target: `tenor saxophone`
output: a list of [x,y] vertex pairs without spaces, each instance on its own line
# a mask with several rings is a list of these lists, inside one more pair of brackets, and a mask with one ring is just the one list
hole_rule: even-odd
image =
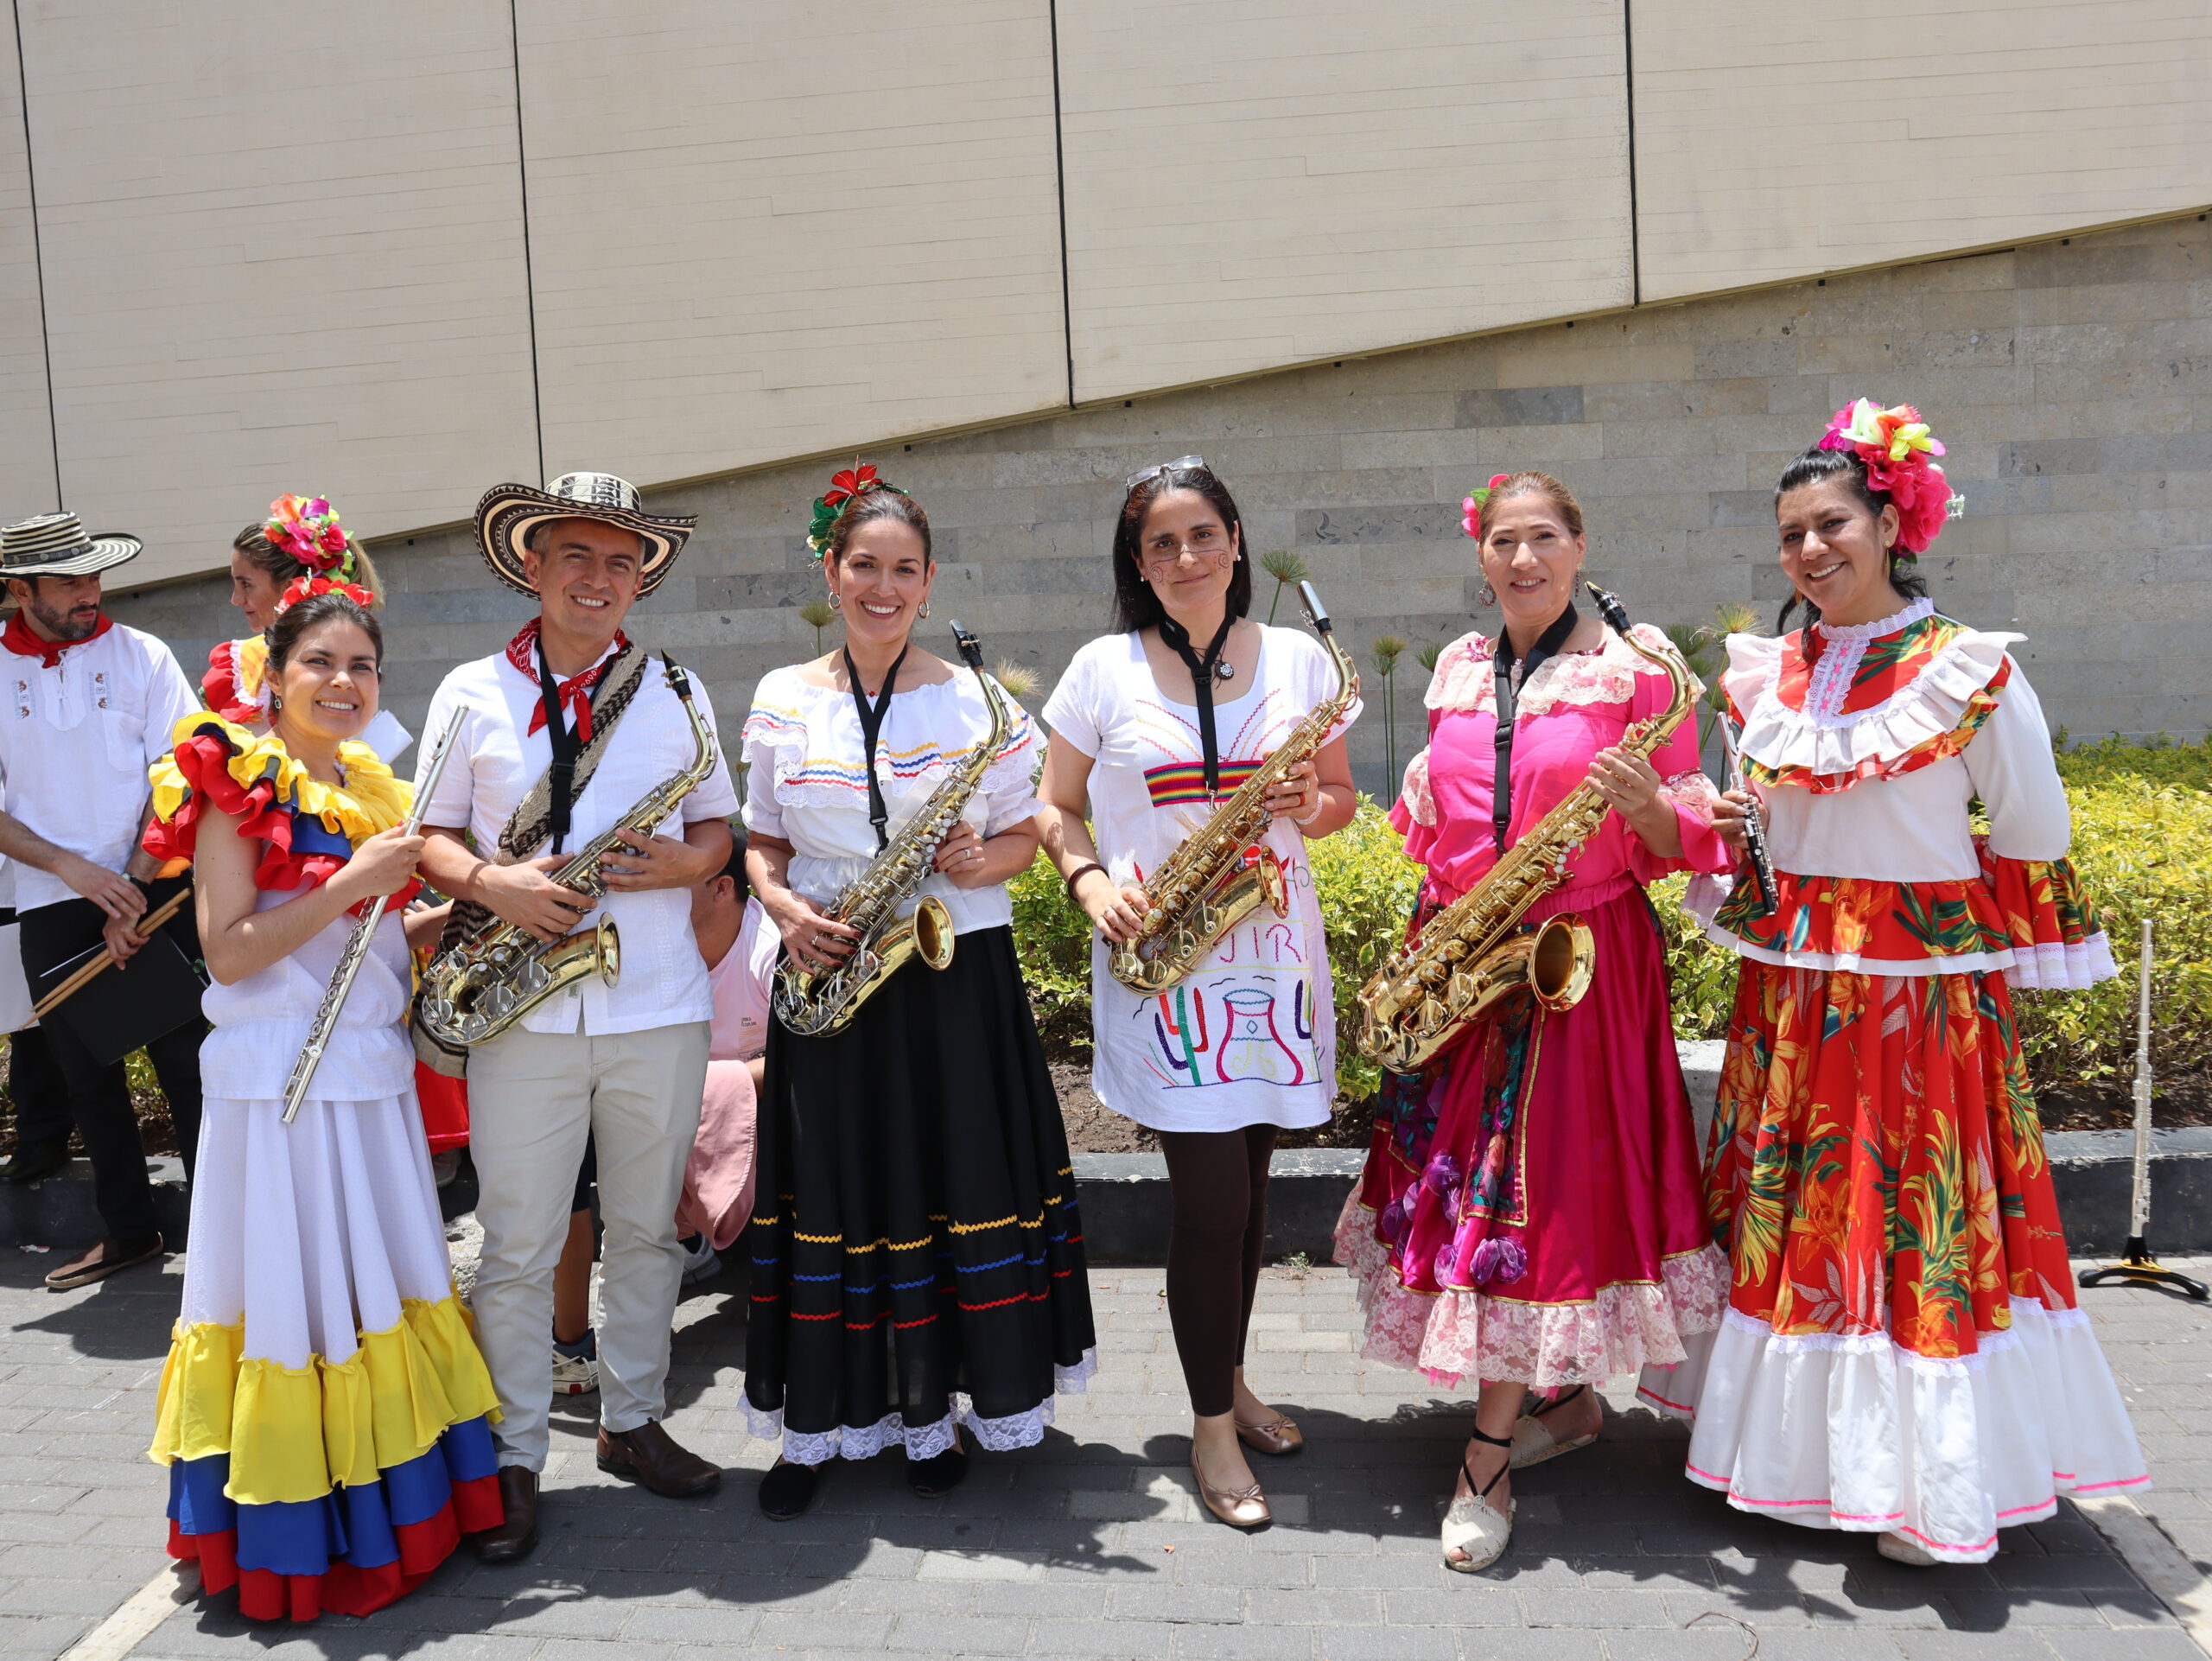
[[959,654],[976,677],[990,714],[991,729],[860,875],[838,892],[823,915],[860,931],[854,950],[842,963],[826,971],[814,970],[787,956],[777,971],[772,1002],[776,1016],[787,1030],[803,1036],[832,1035],[849,1024],[862,1004],[910,960],[918,957],[932,970],[944,970],[954,956],[955,935],[949,912],[936,896],[924,896],[909,917],[899,918],[898,910],[930,875],[938,847],[961,818],[998,754],[1012,719],[996,684],[983,672],[978,640],[956,620],[950,624]]
[[[425,969],[416,1015],[425,1031],[448,1046],[475,1046],[504,1034],[539,1002],[594,973],[610,987],[618,982],[620,971],[620,933],[612,917],[602,911],[594,926],[552,942],[542,942],[516,925],[496,920],[441,951]],[[626,830],[651,836],[710,774],[718,757],[714,735],[696,706],[687,673],[664,652],[665,681],[681,701],[696,745],[692,763],[641,797],[612,827],[582,848],[550,878],[560,886],[594,899],[605,894],[604,859],[624,846],[617,834]]]
[[1279,916],[1287,915],[1288,897],[1281,866],[1258,845],[1268,825],[1266,795],[1282,778],[1318,753],[1360,690],[1357,666],[1333,638],[1332,623],[1310,582],[1300,584],[1300,604],[1334,662],[1339,679],[1337,691],[1309,712],[1290,735],[1198,830],[1185,837],[1142,885],[1148,905],[1144,921],[1135,938],[1116,945],[1109,957],[1109,971],[1118,982],[1143,995],[1161,992],[1192,973],[1209,951],[1263,902]]
[[[1401,945],[1361,990],[1358,1048],[1369,1058],[1395,1072],[1415,1071],[1473,1022],[1509,999],[1526,996],[1554,1013],[1572,1009],[1587,991],[1595,965],[1594,939],[1587,925],[1573,913],[1556,915],[1530,932],[1521,932],[1521,920],[1536,901],[1561,885],[1570,855],[1598,829],[1611,808],[1586,781],[1559,802],[1461,898],[1433,916],[1417,936]],[[1692,708],[1688,671],[1676,658],[1649,650],[1634,640],[1625,612],[1613,595],[1586,583],[1603,620],[1632,651],[1668,674],[1673,691],[1666,710],[1630,725],[1618,748],[1639,758],[1646,758],[1670,736]]]

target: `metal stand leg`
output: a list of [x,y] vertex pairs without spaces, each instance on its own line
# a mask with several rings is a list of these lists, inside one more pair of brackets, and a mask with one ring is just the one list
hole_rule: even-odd
[[2084,1288],[2115,1282],[2128,1284],[2177,1289],[2200,1301],[2212,1299],[2212,1289],[2185,1275],[2161,1267],[2148,1249],[2143,1236],[2131,1236],[2120,1261],[2096,1270],[2082,1271],[2078,1282]]

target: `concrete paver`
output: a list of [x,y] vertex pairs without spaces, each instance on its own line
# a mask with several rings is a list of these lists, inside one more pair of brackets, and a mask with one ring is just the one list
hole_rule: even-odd
[[[440,1661],[702,1661],[724,1656],[964,1655],[1422,1661],[1738,1661],[1756,1632],[1763,1661],[2200,1661],[2186,1633],[2078,1513],[2007,1532],[1992,1564],[1910,1571],[1879,1560],[1869,1538],[1808,1531],[1738,1512],[1680,1477],[1683,1432],[1618,1396],[1601,1443],[1521,1476],[1522,1521],[1509,1559],[1485,1575],[1452,1575],[1436,1561],[1435,1520],[1471,1410],[1416,1378],[1366,1363],[1351,1352],[1357,1314],[1342,1270],[1270,1269],[1262,1286],[1251,1361],[1255,1384],[1300,1420],[1309,1449],[1290,1461],[1254,1461],[1277,1509],[1273,1529],[1243,1537],[1206,1518],[1191,1490],[1183,1395],[1157,1270],[1096,1270],[1102,1367],[1090,1395],[1065,1397],[1046,1443],[1021,1455],[977,1455],[963,1490],[941,1501],[914,1497],[895,1458],[834,1468],[815,1513],[788,1525],[760,1518],[753,1490],[773,1448],[748,1436],[741,1411],[744,1288],[734,1272],[691,1290],[681,1310],[671,1384],[672,1430],[732,1473],[709,1501],[664,1502],[595,1470],[590,1399],[556,1406],[541,1550],[524,1566],[489,1570],[461,1554],[415,1595],[366,1620],[331,1617],[309,1628],[254,1628],[226,1600],[181,1608],[137,1647],[137,1656],[437,1657]],[[10,1251],[0,1272],[0,1656],[57,1657],[162,1568],[163,1473],[143,1458],[181,1263],[56,1297],[37,1285],[53,1257]],[[2160,1483],[2141,1503],[2188,1552],[2212,1570],[2212,1312],[2144,1290],[2103,1289],[2086,1294]]]

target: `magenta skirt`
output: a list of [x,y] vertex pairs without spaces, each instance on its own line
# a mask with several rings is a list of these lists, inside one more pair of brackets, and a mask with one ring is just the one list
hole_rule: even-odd
[[1561,894],[1531,913],[1531,922],[1574,909],[1592,929],[1597,951],[1592,986],[1573,1009],[1554,1015],[1523,1000],[1472,1027],[1419,1074],[1386,1075],[1365,1170],[1337,1226],[1337,1259],[1357,1272],[1366,1321],[1363,1352],[1455,1388],[1472,1381],[1517,1381],[1544,1389],[1592,1384],[1683,1358],[1682,1336],[1718,1328],[1726,1310],[1729,1266],[1703,1215],[1694,1127],[1675,1046],[1659,929],[1642,890],[1622,879],[1590,894]]

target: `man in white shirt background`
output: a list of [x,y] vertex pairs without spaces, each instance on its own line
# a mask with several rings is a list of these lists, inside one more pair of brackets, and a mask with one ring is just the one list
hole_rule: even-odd
[[[168,646],[151,635],[114,623],[101,612],[101,572],[136,557],[142,544],[131,536],[86,534],[73,513],[40,515],[0,531],[0,576],[18,610],[0,633],[0,768],[8,811],[0,813],[0,854],[13,862],[22,963],[34,990],[60,967],[104,945],[123,964],[143,949],[135,926],[148,910],[155,863],[138,846],[151,801],[147,768],[169,749],[175,724],[200,706]],[[65,1008],[41,1024],[69,1095],[71,1118],[93,1167],[95,1197],[105,1237],[46,1277],[50,1289],[65,1291],[158,1257],[163,1249],[123,1060],[99,1061],[71,1024]],[[194,1000],[176,1007],[183,1018],[145,1043],[168,1100],[188,1175],[195,1151],[200,1114],[199,1042],[205,1029]],[[27,1128],[20,1118],[17,1158],[52,1162],[57,1125],[34,1117]],[[199,956],[189,907],[166,930],[189,961]],[[19,1138],[25,1130],[43,1146],[26,1149]]]
[[[602,1236],[599,1467],[673,1498],[712,1492],[721,1471],[677,1444],[659,1422],[683,1258],[673,1221],[700,1113],[714,1000],[690,920],[690,890],[724,868],[737,800],[717,745],[711,771],[659,836],[624,835],[627,851],[607,859],[605,908],[620,929],[621,973],[613,987],[591,977],[540,1002],[508,1031],[468,1049],[466,1063],[484,1242],[473,1308],[504,1416],[496,1431],[505,1524],[476,1537],[484,1562],[517,1562],[536,1544],[539,1477],[549,1453],[547,1363],[555,1277],[587,1133],[595,1143]],[[478,547],[502,582],[539,599],[540,613],[504,652],[454,670],[431,702],[428,730],[442,734],[454,707],[467,711],[425,818],[424,878],[439,891],[551,941],[596,920],[594,902],[554,883],[548,873],[613,825],[648,791],[692,765],[697,750],[683,705],[663,671],[621,632],[629,608],[665,576],[696,521],[642,513],[634,487],[608,474],[565,474],[543,492],[514,484],[487,492],[477,512]],[[704,688],[691,693],[711,728]]]

